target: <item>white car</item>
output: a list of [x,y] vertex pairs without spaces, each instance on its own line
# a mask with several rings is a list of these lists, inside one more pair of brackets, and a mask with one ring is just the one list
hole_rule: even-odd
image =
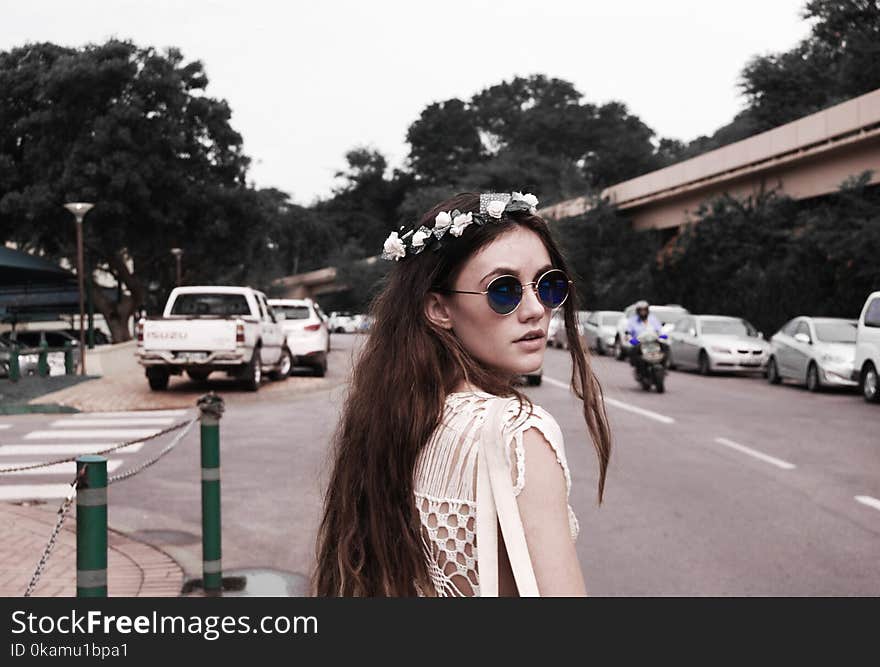
[[778,384],[784,379],[791,379],[806,385],[810,391],[818,391],[824,386],[855,387],[859,384],[852,379],[855,363],[857,327],[857,321],[838,318],[797,317],[786,324],[771,339],[772,350],[767,369],[767,379],[772,384]]
[[268,304],[263,293],[248,287],[230,286],[191,286],[175,288],[170,294],[161,318],[142,318],[137,324],[137,360],[144,367],[150,388],[157,391],[167,389],[170,375],[178,375],[185,371],[195,381],[204,382],[213,371],[224,371],[230,376],[243,379],[250,390],[258,391],[265,370],[274,379],[285,379],[290,372],[292,357],[286,345],[282,325],[283,315],[276,315]]
[[[567,332],[564,325],[564,315],[561,309],[557,312],[559,316],[557,321],[555,316],[551,320],[548,330],[548,345],[567,350],[569,347]],[[577,324],[576,327],[580,334],[583,335],[583,328],[591,311],[576,311],[575,315]],[[558,322],[554,327],[554,321]]]
[[333,333],[357,333],[360,328],[362,316],[345,311],[334,311],[330,313],[329,324],[329,330]]
[[672,367],[682,369],[688,368],[697,370],[705,376],[717,371],[748,373],[753,372],[763,372],[769,359],[770,345],[748,321],[736,317],[709,315],[687,315],[678,321],[668,334],[670,350],[668,364]]
[[856,340],[856,349],[852,379],[858,382],[865,400],[872,403],[880,402],[880,353],[880,291],[870,294],[864,305],[858,321]]
[[[630,336],[627,331],[629,319],[635,315],[635,304],[631,304],[625,310],[622,316],[618,319],[614,343],[614,357],[621,361],[627,358],[631,346],[629,342]],[[671,331],[681,318],[689,314],[688,310],[679,305],[673,304],[665,305],[650,305],[650,313],[659,319],[665,331]]]
[[624,314],[619,311],[592,311],[588,316],[582,326],[582,333],[587,348],[596,350],[597,354],[604,355],[610,352],[614,346],[618,321]]
[[269,299],[269,304],[275,312],[282,312],[285,317],[283,323],[287,345],[293,357],[293,366],[310,366],[317,376],[325,376],[327,369],[327,364],[330,347],[330,335],[328,326],[321,314],[319,306],[312,299]]

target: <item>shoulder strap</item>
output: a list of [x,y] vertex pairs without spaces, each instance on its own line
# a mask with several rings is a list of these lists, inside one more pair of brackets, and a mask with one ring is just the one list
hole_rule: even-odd
[[498,595],[498,548],[496,522],[500,524],[511,566],[520,596],[531,597],[539,595],[538,589],[527,546],[523,527],[508,467],[505,461],[505,447],[503,442],[501,417],[510,399],[492,399],[482,430],[479,451],[477,494],[477,539],[481,595],[489,597]]

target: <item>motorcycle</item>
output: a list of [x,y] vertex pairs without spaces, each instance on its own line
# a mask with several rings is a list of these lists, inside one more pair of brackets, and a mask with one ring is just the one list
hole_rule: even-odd
[[630,338],[632,364],[634,368],[635,378],[645,391],[649,391],[653,385],[659,393],[663,393],[665,389],[666,362],[668,357],[668,338],[666,334],[658,334],[650,329]]

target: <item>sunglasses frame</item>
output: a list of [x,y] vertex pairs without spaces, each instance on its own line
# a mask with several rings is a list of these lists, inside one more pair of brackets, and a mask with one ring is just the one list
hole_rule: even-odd
[[[532,286],[541,304],[548,310],[555,310],[561,307],[566,301],[574,284],[561,269],[551,268],[540,275],[537,280],[519,284],[523,289],[523,295],[527,286]],[[541,298],[536,285],[548,274],[553,272],[558,272],[565,276],[568,287],[566,294],[562,301],[556,306],[547,306]],[[451,293],[466,294],[488,295],[491,290],[492,284],[501,279],[506,278],[512,278],[518,281],[517,277],[509,274],[505,274],[494,278],[488,283],[486,291],[472,291],[445,289],[440,291]],[[511,311],[504,313],[500,313],[493,308],[490,301],[490,309],[497,314],[503,316],[509,315],[516,311],[522,302],[522,293],[518,302]]]

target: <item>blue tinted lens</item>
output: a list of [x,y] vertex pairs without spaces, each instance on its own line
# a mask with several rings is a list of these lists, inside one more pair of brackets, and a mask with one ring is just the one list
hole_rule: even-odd
[[569,289],[569,285],[567,277],[562,271],[555,270],[547,273],[542,276],[538,283],[538,294],[540,299],[545,306],[549,308],[555,308],[560,306],[565,300],[568,294]]
[[516,278],[507,276],[494,279],[488,287],[488,298],[490,306],[494,311],[500,314],[507,314],[513,311],[519,303],[522,297],[522,287]]

